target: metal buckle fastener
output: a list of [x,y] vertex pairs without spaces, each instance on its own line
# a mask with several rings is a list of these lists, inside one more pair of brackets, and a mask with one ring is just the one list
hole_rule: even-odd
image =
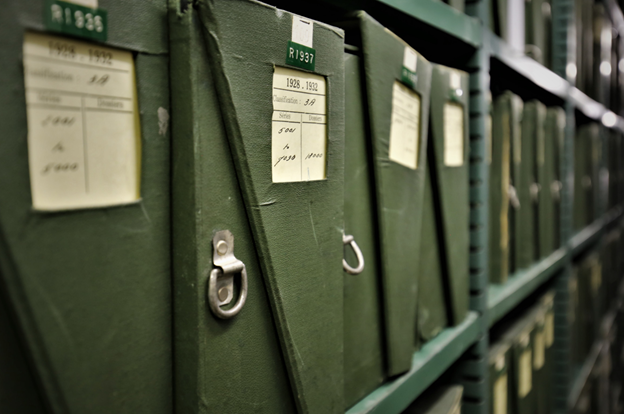
[[[217,231],[213,238],[213,263],[215,267],[210,273],[208,283],[207,295],[210,308],[215,315],[222,319],[227,319],[232,317],[239,313],[246,301],[248,288],[247,275],[245,264],[234,256],[234,238],[232,234],[229,230]],[[234,292],[234,275],[240,272],[241,282],[239,298],[234,306],[227,310],[221,309],[221,306],[229,304],[233,300]]]
[[361,273],[364,269],[365,265],[363,256],[361,251],[359,247],[355,241],[353,235],[347,235],[343,234],[343,245],[350,245],[350,246],[355,254],[358,261],[358,264],[356,268],[351,267],[343,257],[343,269],[348,273],[353,275],[357,275]]

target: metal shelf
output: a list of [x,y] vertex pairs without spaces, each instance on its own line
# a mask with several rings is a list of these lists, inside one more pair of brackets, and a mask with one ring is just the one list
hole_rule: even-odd
[[514,49],[503,40],[489,30],[484,28],[484,37],[489,45],[491,56],[504,64],[529,80],[542,89],[564,100],[568,98],[570,86],[567,81],[543,65],[533,59],[528,57],[523,53]]
[[572,383],[567,403],[570,411],[575,407],[596,365],[598,358],[608,344],[610,334],[616,317],[623,304],[623,297],[624,283],[619,285],[618,293],[618,297],[616,298],[611,310],[603,316],[600,326],[599,336],[595,341],[581,368],[578,372]]
[[475,312],[469,312],[465,320],[458,326],[445,329],[435,338],[428,342],[418,351],[414,353],[411,370],[404,374],[382,385],[346,412],[349,414],[377,413],[384,414],[400,413],[443,373],[477,340],[479,333],[479,315]]
[[563,266],[566,253],[565,248],[560,248],[547,257],[525,270],[518,272],[510,277],[506,283],[501,285],[490,285],[488,291],[488,322],[490,327],[504,316],[532,293],[540,286],[549,279]]
[[474,47],[479,47],[482,43],[482,30],[480,22],[476,19],[465,14],[438,0],[421,0],[417,1],[409,0],[378,0],[378,2],[391,7],[453,36]]
[[616,207],[610,211],[601,218],[594,221],[594,222],[575,234],[570,241],[570,247],[573,257],[577,255],[595,242],[602,234],[604,229],[605,229],[620,218],[622,214],[622,207]]

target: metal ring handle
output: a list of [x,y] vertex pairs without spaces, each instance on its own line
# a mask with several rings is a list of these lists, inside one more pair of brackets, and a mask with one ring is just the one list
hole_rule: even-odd
[[355,254],[358,261],[358,266],[355,268],[351,267],[343,257],[343,267],[344,271],[348,273],[353,275],[357,275],[361,273],[364,269],[365,265],[364,258],[361,251],[359,247],[355,241],[353,235],[343,235],[343,245],[350,245],[350,246]]
[[218,317],[222,319],[227,319],[231,318],[240,312],[246,301],[248,288],[246,267],[243,265],[241,272],[241,289],[238,300],[234,306],[227,310],[222,310],[218,304],[217,291],[217,279],[220,273],[223,274],[222,269],[218,268],[214,268],[210,273],[208,284],[208,293],[209,305],[213,313]]

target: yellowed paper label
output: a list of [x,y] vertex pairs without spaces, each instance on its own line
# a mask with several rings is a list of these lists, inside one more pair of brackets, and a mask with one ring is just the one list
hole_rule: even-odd
[[531,391],[532,387],[532,353],[530,348],[523,351],[519,359],[519,363],[518,384],[519,384],[518,391],[518,396],[523,399]]
[[554,313],[551,311],[546,312],[544,332],[545,334],[545,348],[549,348],[553,345],[554,341]]
[[34,208],[48,211],[111,206],[136,202],[140,197],[140,128],[137,105],[134,63],[131,53],[97,45],[49,35],[26,32],[23,46],[28,128],[28,144],[32,199]]
[[508,380],[507,373],[499,376],[495,382],[494,386],[493,407],[493,414],[507,414],[508,396]]
[[410,89],[399,82],[395,81],[393,87],[392,116],[391,121],[389,145],[389,159],[411,169],[417,169],[420,132],[420,96]]
[[545,360],[545,345],[544,330],[537,330],[534,339],[534,352],[533,365],[534,369],[538,370],[542,368],[544,364]]
[[321,76],[297,70],[279,67],[275,67],[273,82],[272,148],[272,179],[273,183],[311,181],[326,179],[327,115],[326,90],[326,79]]
[[454,103],[445,103],[444,108],[444,162],[446,166],[459,166],[463,165],[464,157],[464,111],[462,106]]

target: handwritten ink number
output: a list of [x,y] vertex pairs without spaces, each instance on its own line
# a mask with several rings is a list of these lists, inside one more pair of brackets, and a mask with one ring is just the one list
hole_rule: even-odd
[[110,76],[106,75],[101,76],[95,75],[89,79],[88,84],[93,84],[102,85],[106,84],[109,79],[109,77]]

